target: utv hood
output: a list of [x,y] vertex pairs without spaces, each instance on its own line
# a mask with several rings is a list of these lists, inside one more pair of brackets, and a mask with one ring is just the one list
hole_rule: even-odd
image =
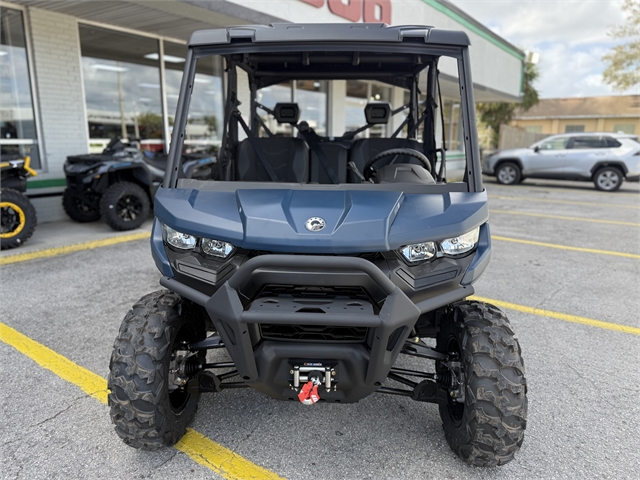
[[[429,194],[409,194],[393,191],[349,190],[242,189],[232,191],[207,191],[181,188],[173,189],[160,188],[157,192],[154,206],[155,216],[163,223],[178,231],[198,236],[226,241],[240,248],[284,253],[333,253],[340,254],[387,251],[409,244],[429,240],[440,240],[465,233],[488,220],[487,192],[476,193],[456,192]],[[324,229],[314,232],[307,229],[306,222],[313,217],[318,217],[325,221]]]

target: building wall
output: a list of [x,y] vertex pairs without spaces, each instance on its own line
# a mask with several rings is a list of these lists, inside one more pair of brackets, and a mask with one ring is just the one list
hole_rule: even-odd
[[[36,79],[36,97],[39,107],[41,123],[41,136],[44,149],[43,156],[43,168],[35,179],[43,189],[38,191],[46,192],[48,187],[59,187],[64,185],[63,165],[67,155],[88,153],[88,137],[80,59],[80,52],[77,20],[73,17],[31,7],[28,11],[32,44],[32,55]],[[60,197],[33,198],[38,217],[42,221],[55,221],[67,218],[62,208]]]
[[541,133],[550,135],[553,134],[565,133],[567,125],[580,125],[584,126],[584,132],[618,132],[617,127],[621,125],[633,125],[633,133],[640,134],[640,118],[636,117],[618,117],[608,118],[604,117],[594,118],[582,118],[578,117],[569,119],[564,118],[530,119],[522,119],[514,120],[511,124],[514,126],[527,129],[539,128]]
[[[436,0],[402,0],[391,2],[392,8],[391,24],[396,25],[426,25],[442,29],[467,31],[471,42],[470,52],[472,76],[475,83],[517,98],[520,94],[522,78],[523,58],[519,53],[495,39],[456,14]],[[345,19],[332,13],[329,9],[326,1],[318,8],[300,0],[227,0],[267,14],[275,14],[292,22],[307,23],[312,19],[314,23],[350,23]],[[456,76],[457,72],[454,62],[445,62],[440,68],[443,73]],[[476,97],[480,98],[483,92],[476,90]]]
[[34,65],[43,136],[45,159],[44,171],[37,176],[39,180],[49,178],[60,178],[60,173],[67,155],[88,153],[88,137],[80,59],[80,51],[77,20],[73,17],[30,7],[29,12]]

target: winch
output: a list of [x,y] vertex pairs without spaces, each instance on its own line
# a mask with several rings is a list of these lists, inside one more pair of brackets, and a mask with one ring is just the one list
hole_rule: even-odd
[[302,362],[304,363],[292,365],[290,384],[292,389],[300,393],[299,398],[302,403],[307,404],[311,404],[316,403],[319,398],[317,390],[323,387],[328,394],[333,388],[333,392],[337,390],[337,373],[335,365],[325,364],[318,362]]

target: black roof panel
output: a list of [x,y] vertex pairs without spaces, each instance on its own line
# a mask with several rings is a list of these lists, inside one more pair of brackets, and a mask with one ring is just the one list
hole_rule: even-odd
[[253,43],[287,43],[310,42],[363,42],[361,41],[400,43],[406,38],[424,38],[425,43],[434,44],[457,45],[463,46],[470,44],[467,34],[461,31],[440,30],[430,26],[407,25],[401,26],[390,26],[378,23],[330,24],[304,24],[283,23],[268,25],[249,25],[197,31],[192,34],[188,46],[219,45],[229,44],[236,39],[249,40]]

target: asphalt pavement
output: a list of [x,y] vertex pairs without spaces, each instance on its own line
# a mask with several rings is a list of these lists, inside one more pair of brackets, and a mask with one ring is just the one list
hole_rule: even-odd
[[[616,193],[595,192],[591,184],[531,180],[509,188],[486,180],[491,209],[492,259],[487,271],[475,286],[477,295],[516,305],[506,311],[520,341],[527,370],[529,413],[524,445],[514,461],[503,467],[487,469],[469,467],[456,457],[445,442],[437,407],[394,396],[374,395],[350,405],[320,403],[311,407],[292,402],[278,402],[248,388],[203,395],[191,428],[246,459],[288,479],[537,479],[590,478],[635,479],[640,477],[640,372],[640,335],[610,329],[617,324],[640,328],[640,185],[627,183]],[[113,431],[107,406],[0,340],[0,398],[2,409],[0,424],[0,477],[37,479],[72,478],[234,478],[224,469],[208,468],[176,448],[147,453],[125,446]],[[122,318],[138,298],[161,287],[146,239],[0,266],[0,310],[3,323],[105,379],[112,347]],[[101,225],[40,225],[32,246],[34,250],[112,236]],[[526,312],[526,306],[569,315],[566,320]],[[606,322],[599,327],[574,322],[576,316]],[[404,365],[422,366],[413,359],[402,359]],[[47,243],[47,232],[59,240]],[[24,253],[22,249],[1,255]]]

